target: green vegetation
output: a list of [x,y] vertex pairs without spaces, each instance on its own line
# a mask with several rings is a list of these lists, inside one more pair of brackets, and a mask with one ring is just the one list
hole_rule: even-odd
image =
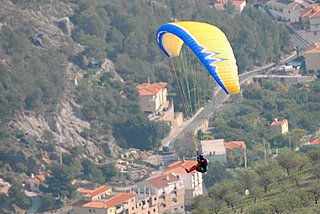
[[[210,122],[210,126],[214,127],[213,133],[216,139],[223,138],[227,141],[236,140],[244,140],[248,148],[248,163],[249,165],[260,159],[264,156],[264,146],[267,151],[268,157],[271,151],[277,148],[280,149],[285,147],[289,147],[289,137],[293,149],[299,146],[301,137],[308,134],[313,134],[319,128],[320,106],[320,97],[318,96],[320,89],[320,83],[316,81],[309,84],[310,88],[310,92],[302,89],[304,85],[300,84],[289,86],[279,83],[270,82],[266,81],[261,83],[254,83],[242,89],[243,96],[234,97],[232,102],[225,104],[222,110],[217,113]],[[270,125],[274,118],[284,119],[288,119],[290,135],[279,135]]]
[[174,102],[178,105],[175,105],[177,111],[183,111],[187,116],[191,116],[210,99],[213,95],[214,87],[214,83],[213,79],[209,73],[205,68],[199,61],[191,50],[187,49],[183,49],[178,57],[171,59],[172,71],[172,75],[174,79],[174,85],[178,88],[179,96],[175,97]]
[[31,199],[27,197],[25,193],[24,194],[24,189],[22,185],[17,183],[13,183],[9,190],[8,195],[8,197],[6,194],[2,193],[0,193],[0,212],[6,214],[13,213],[15,209],[14,210],[14,205],[17,206],[22,209],[28,209],[31,205]]
[[7,122],[11,120],[15,114],[22,110],[30,110],[38,112],[49,111],[53,111],[58,103],[64,89],[65,76],[65,72],[67,57],[63,54],[55,51],[50,48],[46,49],[41,49],[32,44],[28,39],[31,32],[27,27],[17,27],[13,29],[9,27],[3,27],[0,32],[0,54],[5,56],[9,59],[4,61],[7,63],[0,63],[0,101],[1,105],[0,114],[0,138],[3,134],[3,128]]
[[[191,207],[194,214],[203,213],[262,213],[268,214],[275,213],[318,213],[319,209],[318,205],[320,193],[319,178],[319,162],[320,148],[315,148],[306,153],[298,153],[287,151],[280,153],[278,157],[266,163],[259,162],[251,168],[237,170],[230,173],[224,179],[217,181],[216,178],[208,178],[210,182],[208,188],[208,196],[201,196],[194,199]],[[244,194],[247,189],[249,194]]]
[[[53,207],[57,207],[62,206],[62,202],[65,197],[71,199],[76,197],[76,185],[72,184],[72,180],[80,178],[91,182],[94,184],[103,184],[121,176],[118,172],[113,163],[103,164],[98,165],[88,159],[83,159],[81,160],[71,155],[62,155],[63,164],[54,163],[49,166],[50,174],[46,179],[44,183],[40,188],[45,193],[42,197],[49,206]],[[44,207],[40,209],[46,210],[46,208]]]
[[189,60],[182,56],[177,58],[174,64],[167,63],[164,55],[156,45],[154,34],[159,26],[170,21],[172,17],[182,20],[204,21],[220,27],[227,35],[234,49],[238,64],[240,73],[254,66],[265,64],[272,61],[278,61],[280,57],[292,50],[288,34],[282,26],[274,23],[270,17],[253,8],[248,8],[241,14],[234,14],[230,11],[223,12],[210,8],[207,0],[199,0],[196,5],[188,2],[178,4],[171,0],[159,2],[155,4],[122,0],[118,1],[114,0],[110,1],[97,0],[88,2],[79,0],[77,4],[77,12],[71,19],[76,27],[72,34],[75,41],[83,45],[85,49],[78,55],[71,59],[84,69],[88,58],[100,62],[106,57],[110,58],[115,64],[116,71],[126,80],[138,83],[146,82],[149,77],[153,81],[164,81],[173,86],[169,90],[180,96],[174,98],[177,110],[182,111],[188,116],[192,115],[196,110],[206,102],[211,95],[208,91],[213,91],[212,79],[203,84],[204,77],[209,77],[199,72],[201,66],[190,66],[197,59]]
[[[166,58],[156,45],[154,34],[159,26],[170,21],[172,17],[182,20],[189,20],[204,21],[216,25],[225,31],[231,42],[238,60],[240,73],[253,66],[276,60],[282,55],[289,52],[292,48],[288,41],[288,35],[282,27],[272,22],[270,18],[254,8],[249,8],[239,15],[228,12],[216,11],[208,6],[208,0],[199,0],[195,6],[190,2],[177,3],[172,0],[161,1],[156,3],[121,0],[94,0],[89,2],[84,0],[63,1],[75,9],[74,15],[70,18],[75,27],[72,33],[73,40],[83,45],[84,50],[75,55],[71,43],[64,44],[59,47],[53,47],[44,33],[35,33],[33,24],[18,25],[19,21],[3,26],[0,33],[0,53],[5,60],[0,63],[0,102],[2,107],[0,111],[0,137],[7,137],[9,132],[4,127],[20,110],[29,110],[39,113],[46,111],[55,112],[65,87],[66,73],[66,65],[68,60],[80,66],[86,72],[77,90],[77,101],[84,106],[80,115],[86,120],[90,122],[93,128],[88,136],[97,141],[104,141],[109,140],[114,131],[115,124],[121,123],[130,116],[138,118],[141,113],[137,105],[135,83],[146,82],[149,77],[153,81],[165,81],[170,84],[169,91],[179,95],[179,83],[172,78],[172,69]],[[199,87],[202,77],[189,84],[183,91],[188,91],[189,104],[184,106],[181,98],[182,94],[175,98],[177,110],[184,110],[188,116],[197,109],[207,99],[208,93],[204,93],[204,98],[191,89]],[[96,71],[88,62],[96,62],[99,66],[106,57],[114,61],[116,70],[126,82],[122,83],[113,80],[112,75],[106,74],[95,76]],[[148,139],[143,144],[145,149],[151,149],[159,143],[150,144]],[[118,140],[124,141],[127,146],[131,145],[125,136],[118,136]],[[161,132],[162,125],[155,125],[157,132]],[[98,135],[106,136],[98,140]],[[131,131],[138,129],[138,127],[132,127]],[[144,125],[149,125],[144,118]],[[192,70],[185,72],[195,74]],[[41,2],[33,2],[35,6]],[[21,3],[14,1],[17,6]],[[191,80],[195,75],[190,75]],[[32,8],[31,2],[28,7]]]

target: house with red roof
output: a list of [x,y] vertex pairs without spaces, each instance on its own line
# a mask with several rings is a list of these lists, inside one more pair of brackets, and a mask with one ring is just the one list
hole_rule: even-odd
[[94,201],[106,198],[107,197],[112,193],[112,188],[111,186],[103,185],[95,189],[79,189],[78,192],[82,195],[84,200],[87,201]]
[[309,30],[313,32],[319,32],[320,30],[320,6],[314,6],[310,7],[300,11],[301,17],[305,26],[306,26],[307,30]]
[[169,104],[167,100],[167,83],[163,82],[159,82],[161,83],[146,83],[140,84],[137,86],[137,90],[139,95],[139,105],[143,112],[150,114],[156,114],[161,111],[165,108],[168,107]]
[[320,137],[317,138],[311,137],[309,140],[304,143],[303,144],[303,145],[310,146],[320,146]]
[[185,188],[183,180],[177,175],[170,173],[148,179],[137,184],[140,193],[146,194],[151,196],[151,203],[157,206],[158,213],[175,212],[184,213],[185,209],[184,204],[185,206]]
[[[307,50],[304,51],[305,63],[307,73],[313,75],[320,75],[320,40],[317,42],[308,47]],[[320,28],[320,23],[319,25],[319,30]],[[320,39],[320,34],[319,33],[319,37]]]
[[304,30],[299,31],[300,36],[306,40],[311,44],[312,43],[318,42],[320,37],[320,6],[314,5],[311,6],[300,11],[300,22],[302,25]]
[[274,118],[276,119],[271,123],[271,127],[277,131],[278,133],[283,135],[284,134],[288,133],[288,120],[286,119],[279,121],[278,118]]
[[111,194],[106,196],[102,199],[97,199],[93,201],[81,200],[76,202],[72,204],[72,209],[71,213],[78,214],[87,214],[91,213],[104,214],[108,213],[106,214],[126,213],[130,214],[137,213],[135,212],[136,204],[136,198],[135,200],[136,195],[131,193],[117,193],[115,194]]
[[237,149],[246,150],[246,145],[244,141],[228,141],[230,142],[225,142],[224,144],[227,150],[230,149]]
[[192,173],[187,173],[185,169],[188,169],[197,164],[197,160],[181,160],[183,161],[178,161],[174,162],[168,166],[168,169],[163,173],[164,175],[173,174],[179,176],[179,178],[183,180],[185,188],[185,204],[190,204],[192,200],[193,197],[204,194],[203,193],[203,180],[202,173],[195,171],[190,172]]
[[[241,13],[246,5],[246,1],[244,0],[235,0],[231,1],[232,6],[234,6],[235,10],[237,13]],[[214,8],[218,10],[224,10],[227,5],[229,1],[225,0],[219,0],[215,2],[214,3]]]
[[244,161],[244,167],[247,167],[247,158],[246,145],[244,141],[228,141],[230,142],[225,142],[224,144],[227,151],[230,150],[237,149],[241,149],[243,151]]

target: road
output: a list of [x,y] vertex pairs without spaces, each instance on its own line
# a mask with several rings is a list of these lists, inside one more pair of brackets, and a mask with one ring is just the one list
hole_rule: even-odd
[[[174,142],[175,140],[183,138],[185,134],[194,130],[201,124],[215,114],[226,100],[228,99],[230,95],[227,95],[223,90],[219,88],[213,97],[211,102],[210,102],[204,107],[198,110],[198,111],[192,118],[187,121],[184,121],[183,125],[176,131],[171,133],[162,141],[162,145],[168,145],[168,142]],[[154,176],[160,175],[162,170],[168,165],[174,161],[178,159],[177,154],[170,154],[168,155],[153,155],[149,157],[147,161],[154,163],[162,163],[162,167],[160,168],[159,172],[155,172]],[[248,72],[240,74],[239,77],[240,85],[241,85],[253,77],[275,66],[275,64],[273,63],[268,64],[268,65],[254,69]],[[282,60],[280,60],[280,65],[285,63],[293,60],[297,55],[295,51],[294,53]],[[172,147],[173,143],[170,143],[170,149],[172,153],[175,150]]]
[[[219,109],[222,105],[230,96],[225,93],[220,87],[217,92],[215,94],[212,100],[212,102],[208,103],[204,108],[200,110],[190,123],[176,135],[176,137],[171,139],[172,143],[174,140],[183,138],[185,135],[187,133],[194,130],[201,124],[206,120],[213,116]],[[257,68],[248,72],[239,75],[240,86],[241,85],[256,75],[260,73],[262,73],[267,70],[274,66],[274,62],[265,66]],[[292,60],[296,57],[296,53],[295,52],[283,60],[279,61],[284,64],[285,63]]]

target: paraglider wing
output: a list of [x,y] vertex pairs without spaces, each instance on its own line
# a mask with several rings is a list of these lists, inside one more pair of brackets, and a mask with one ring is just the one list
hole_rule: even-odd
[[174,57],[179,55],[181,48],[184,43],[192,50],[216,81],[227,94],[232,93],[238,93],[240,90],[238,73],[238,69],[232,48],[225,35],[220,29],[210,24],[198,22],[181,21],[183,22],[175,22],[162,25],[158,30],[156,36],[158,45],[168,57]]

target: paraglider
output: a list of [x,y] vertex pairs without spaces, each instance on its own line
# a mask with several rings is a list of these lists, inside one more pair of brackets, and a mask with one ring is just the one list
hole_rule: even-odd
[[203,173],[207,172],[208,168],[208,161],[206,160],[202,154],[199,154],[197,158],[197,164],[193,166],[189,169],[185,169],[187,173],[189,173],[195,170],[199,172]]
[[174,22],[162,25],[158,30],[156,34],[157,43],[162,51],[169,57],[179,56],[183,44],[187,45],[199,59],[215,80],[227,94],[238,93],[240,90],[238,73],[238,69],[232,48],[225,35],[220,29],[210,24],[200,22],[182,21],[180,22]]

